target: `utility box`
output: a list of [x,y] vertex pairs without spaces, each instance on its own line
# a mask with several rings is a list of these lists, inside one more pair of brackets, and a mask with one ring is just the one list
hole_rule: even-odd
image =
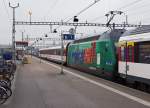
[[24,56],[23,61],[24,64],[31,64],[31,57],[27,56]]

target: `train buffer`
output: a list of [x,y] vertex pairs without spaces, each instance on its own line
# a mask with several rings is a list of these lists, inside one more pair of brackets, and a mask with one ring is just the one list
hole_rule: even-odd
[[60,75],[60,69],[59,65],[42,60],[40,64],[40,59],[33,57],[32,58],[32,64],[28,65],[26,64],[20,68],[20,69],[17,74],[16,84],[15,89],[15,94],[10,101],[4,105],[0,106],[0,108],[55,108],[149,108],[150,106],[150,94],[149,94],[116,84],[112,82],[101,79],[94,76],[71,69],[67,67],[64,67],[64,75]]

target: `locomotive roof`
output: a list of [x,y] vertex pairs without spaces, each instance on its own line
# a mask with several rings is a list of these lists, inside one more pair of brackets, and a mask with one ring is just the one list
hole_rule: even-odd
[[72,43],[79,43],[91,41],[98,40],[100,37],[100,35],[96,35],[96,36],[89,37],[77,40],[76,40]]
[[100,40],[106,39],[110,39],[117,42],[121,36],[126,30],[124,29],[112,29],[114,30],[110,30],[105,32],[101,35]]
[[122,36],[122,37],[127,36],[139,34],[145,33],[149,33],[150,31],[150,25],[144,25],[144,26],[136,28],[136,29],[126,31]]
[[114,41],[118,41],[120,37],[126,30],[124,29],[112,29],[114,30],[109,30],[99,35],[94,36],[90,37],[77,40],[73,41],[73,44],[78,43],[80,43],[92,41],[100,39],[104,40],[102,39],[112,39]]

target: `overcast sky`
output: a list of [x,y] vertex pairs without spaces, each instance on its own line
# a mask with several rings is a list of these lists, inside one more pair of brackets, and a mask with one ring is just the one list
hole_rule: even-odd
[[[59,21],[63,20],[65,21],[71,17],[72,17],[77,13],[95,1],[93,0],[0,0],[0,44],[7,44],[11,43],[12,15],[12,11],[9,7],[8,5],[9,1],[12,5],[16,5],[18,2],[20,5],[20,7],[16,9],[16,20],[23,21],[29,21],[29,16],[28,12],[32,10],[32,21]],[[139,2],[136,3],[132,5],[128,5],[131,3],[137,0],[102,0],[96,4],[80,15],[78,17],[81,23],[86,21],[91,22],[102,23],[106,23],[106,17],[103,16],[109,11],[112,10],[118,10],[118,9],[122,11],[127,15],[128,15],[128,22],[132,24],[137,24],[142,21],[142,24],[150,24],[150,0],[138,0]],[[50,31],[49,26],[17,26],[16,29],[16,40],[22,39],[21,38],[21,32],[25,30],[25,36],[29,34],[29,37],[40,37],[46,33],[47,34],[52,37],[54,37],[53,35],[49,33]],[[95,27],[78,27],[77,30],[78,33],[90,34],[102,32],[102,31],[107,30],[107,28]],[[125,18],[123,14],[122,16],[118,16],[117,15],[113,22],[120,23],[125,22]],[[67,30],[72,27],[60,27],[59,30]],[[58,26],[53,26],[54,29]]]

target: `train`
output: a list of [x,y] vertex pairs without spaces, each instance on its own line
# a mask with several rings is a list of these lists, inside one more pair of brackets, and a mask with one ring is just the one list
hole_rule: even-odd
[[119,40],[118,51],[118,72],[121,78],[126,79],[131,81],[137,86],[144,85],[144,87],[149,88],[150,82],[150,71],[149,73],[150,65],[150,26],[143,26],[145,27],[141,27],[134,29],[135,30],[125,32],[120,38]]
[[[85,72],[89,72],[91,73],[107,79],[110,80],[122,79],[124,81],[129,81],[136,85],[144,85],[145,87],[149,87],[150,83],[150,74],[149,70],[150,64],[150,26],[145,26],[147,27],[139,27],[133,30],[117,29],[109,30],[99,35],[83,39],[76,40],[66,45],[65,45],[63,53],[63,63],[67,65],[68,66],[81,70]],[[40,57],[44,58],[45,59],[57,62],[62,63],[61,54],[61,47],[51,47],[53,48],[40,49]]]

